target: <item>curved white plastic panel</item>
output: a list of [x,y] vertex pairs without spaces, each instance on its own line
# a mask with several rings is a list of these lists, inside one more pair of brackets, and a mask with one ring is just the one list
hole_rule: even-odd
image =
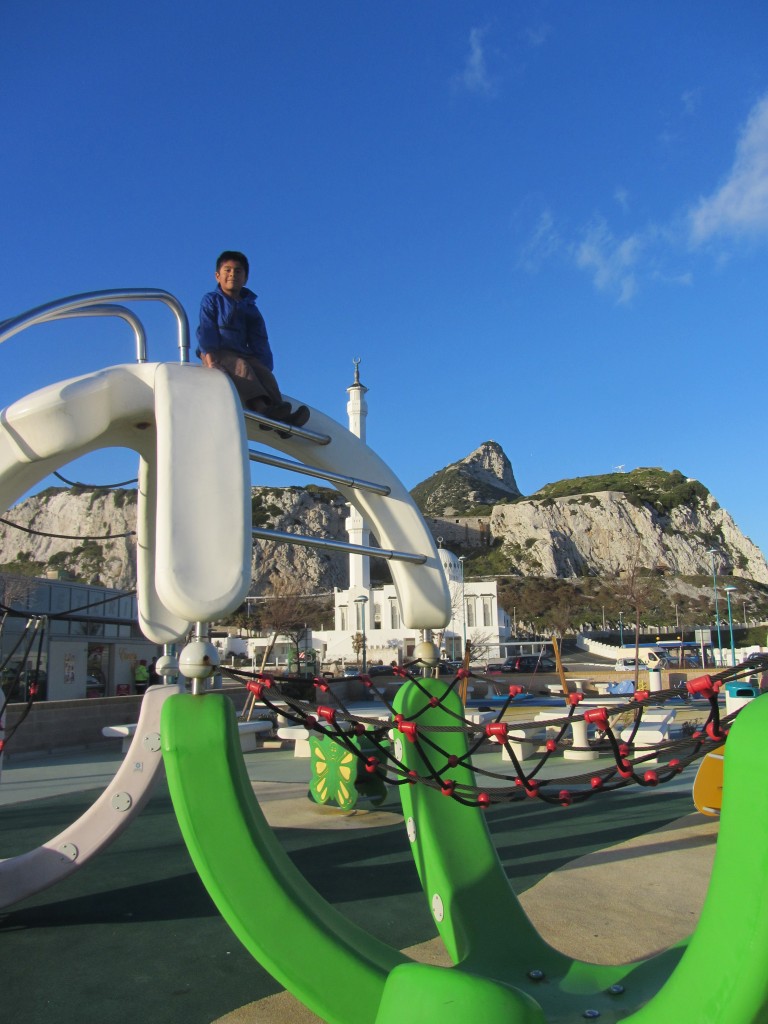
[[[426,561],[422,566],[393,559],[389,562],[405,625],[414,628],[441,628],[449,623],[451,615],[450,593],[435,544],[415,503],[400,481],[379,456],[343,426],[313,407],[306,429],[331,436],[331,444],[317,445],[295,436],[283,439],[274,432],[264,433],[253,420],[245,425],[250,440],[271,446],[306,464],[388,486],[391,493],[386,497],[340,484],[334,484],[365,518],[381,547],[426,555]],[[284,396],[294,404],[298,401]]]
[[193,622],[229,612],[243,602],[250,584],[251,535],[247,458],[241,409],[234,389],[226,376],[196,366],[155,363],[117,366],[53,385],[28,395],[0,413],[0,508],[6,509],[45,476],[83,454],[101,448],[117,446],[133,448],[141,456],[138,522],[138,600],[141,627],[147,638],[161,645],[182,639]]
[[166,699],[184,689],[178,684],[149,687],[142,701],[140,716],[132,743],[113,779],[101,795],[82,816],[55,837],[32,851],[0,861],[0,907],[7,906],[43,890],[73,873],[118,836],[145,805],[162,765],[162,752],[159,740],[161,709]]
[[191,624],[190,619],[176,615],[164,605],[155,588],[156,544],[156,525],[155,520],[156,498],[156,462],[154,458],[149,462],[141,457],[139,469],[137,520],[137,599],[139,624],[143,634],[156,643],[168,644],[174,643],[188,634]]
[[242,410],[234,388],[226,375],[190,365],[158,364],[155,380],[157,439],[155,532],[156,536],[155,588],[164,606],[179,616],[206,621],[232,611],[245,601],[251,581],[251,526],[250,473]]

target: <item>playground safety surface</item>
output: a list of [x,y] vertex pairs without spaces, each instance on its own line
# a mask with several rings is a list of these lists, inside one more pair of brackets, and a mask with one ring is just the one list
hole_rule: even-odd
[[[191,864],[163,781],[141,814],[115,843],[61,884],[0,912],[4,1018],[30,1024],[146,1024],[310,1024],[319,1020],[279,986],[241,947],[211,902]],[[670,784],[654,789],[630,788],[563,809],[532,801],[490,808],[486,818],[513,888],[544,938],[570,954],[605,963],[638,959],[687,935],[695,926],[709,879],[719,822],[692,812],[691,789],[695,767]],[[259,801],[284,848],[313,886],[345,915],[384,941],[430,963],[447,963],[413,865],[396,794],[382,808],[344,813],[307,800],[309,763],[286,750],[263,749],[244,756]],[[54,836],[89,807],[122,760],[116,744],[114,752],[79,752],[6,762],[0,783],[0,858],[19,854]],[[313,957],[312,949],[301,949],[296,957]]]

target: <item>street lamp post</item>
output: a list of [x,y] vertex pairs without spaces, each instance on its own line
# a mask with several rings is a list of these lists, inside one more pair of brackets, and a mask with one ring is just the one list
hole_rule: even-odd
[[623,647],[624,645],[623,616],[623,609],[619,614],[620,643],[620,646]]
[[367,656],[366,633],[365,607],[368,600],[367,596],[360,596],[354,600],[360,607],[361,630],[362,636],[362,672],[367,673]]
[[462,604],[463,643],[462,657],[465,655],[466,649],[466,613],[465,590],[464,568],[465,556],[460,556],[459,561],[461,569],[461,582]]
[[721,629],[719,611],[719,604],[717,588],[717,573],[715,559],[716,549],[708,549],[712,559],[712,567],[715,607],[717,635],[718,639],[718,651],[722,663],[722,646]]
[[732,586],[725,586],[725,591],[727,599],[727,606],[729,623],[732,666],[736,666],[736,661],[734,637],[733,626],[731,600],[731,594],[736,592],[736,587]]

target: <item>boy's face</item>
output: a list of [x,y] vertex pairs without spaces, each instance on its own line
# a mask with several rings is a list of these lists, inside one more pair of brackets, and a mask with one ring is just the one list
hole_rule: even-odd
[[228,296],[234,299],[238,298],[243,287],[247,280],[247,274],[243,265],[237,261],[230,260],[223,262],[216,272],[216,279],[223,292]]

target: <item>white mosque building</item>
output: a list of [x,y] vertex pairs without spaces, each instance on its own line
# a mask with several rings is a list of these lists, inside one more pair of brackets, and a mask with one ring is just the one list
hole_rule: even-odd
[[[360,642],[364,638],[367,665],[401,663],[411,660],[416,645],[423,640],[422,631],[406,628],[402,623],[398,598],[393,584],[372,587],[370,577],[370,556],[353,552],[349,557],[349,585],[347,589],[336,588],[334,594],[334,626],[333,630],[313,631],[306,644],[318,654],[318,664],[341,666],[361,664]],[[473,581],[465,579],[463,560],[441,546],[438,538],[440,557],[451,595],[451,621],[443,631],[431,633],[444,657],[453,660],[463,657],[465,641],[470,641],[474,658],[484,660],[500,657],[500,645],[509,639],[511,632],[510,617],[498,606],[496,580]],[[354,382],[347,390],[349,396],[347,406],[349,430],[365,443],[368,406],[365,397],[368,390],[359,380],[359,360],[355,360]],[[362,515],[350,504],[346,527],[350,544],[370,546],[370,531]]]

